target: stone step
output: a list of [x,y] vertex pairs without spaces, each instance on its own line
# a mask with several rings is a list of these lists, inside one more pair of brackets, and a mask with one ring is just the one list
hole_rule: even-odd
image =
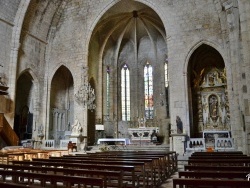
[[151,151],[169,151],[169,145],[125,145],[96,145],[94,146],[88,146],[87,151],[88,152],[92,152],[109,151],[113,151],[111,150],[118,151]]

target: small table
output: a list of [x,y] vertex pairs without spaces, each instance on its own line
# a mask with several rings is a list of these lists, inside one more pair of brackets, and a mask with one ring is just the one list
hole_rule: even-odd
[[99,140],[98,138],[97,144],[101,144],[101,142],[123,142],[125,146],[126,145],[130,144],[130,139],[128,138],[100,138]]

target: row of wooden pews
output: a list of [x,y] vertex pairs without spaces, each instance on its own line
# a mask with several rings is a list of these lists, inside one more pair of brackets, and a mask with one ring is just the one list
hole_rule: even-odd
[[188,160],[188,165],[184,165],[184,170],[178,172],[179,178],[173,178],[173,188],[180,187],[180,188],[189,186],[197,188],[201,187],[226,188],[224,187],[231,188],[229,187],[238,188],[243,188],[250,187],[250,182],[247,177],[250,176],[250,157],[238,151],[230,152],[196,152],[191,155]]
[[69,154],[69,151],[67,150],[44,150],[36,149],[26,148],[19,146],[15,146],[17,147],[7,147],[7,149],[4,149],[0,150],[0,163],[5,164],[11,164],[13,160],[14,161],[32,160],[34,158],[48,158],[51,156],[60,156]]
[[0,167],[1,183],[10,184],[19,184],[21,185],[26,184],[30,187],[34,186],[39,187],[70,187],[74,186],[81,187],[119,187],[117,188],[130,187],[157,187],[173,174],[177,169],[177,157],[175,152],[149,152],[109,151],[110,152],[105,152],[86,154],[70,155],[56,156],[58,157],[49,156],[49,158],[40,158],[36,157],[31,160],[14,160],[9,164],[1,164]]

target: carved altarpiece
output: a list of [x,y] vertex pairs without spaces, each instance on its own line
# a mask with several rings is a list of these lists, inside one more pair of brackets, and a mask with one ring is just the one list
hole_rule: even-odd
[[198,132],[209,131],[213,131],[230,130],[230,115],[228,97],[227,93],[226,76],[225,69],[221,70],[217,69],[218,68],[214,68],[209,70],[203,70],[200,75],[196,76],[195,81],[194,79],[195,84],[198,103]]

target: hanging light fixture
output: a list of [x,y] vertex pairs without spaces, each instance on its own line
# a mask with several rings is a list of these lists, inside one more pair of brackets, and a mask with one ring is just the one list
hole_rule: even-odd
[[88,80],[87,74],[88,72],[86,67],[83,67],[82,82],[81,86],[79,87],[78,91],[75,95],[76,102],[80,105],[92,111],[96,108],[95,102],[95,94],[94,89],[93,89],[88,81]]

